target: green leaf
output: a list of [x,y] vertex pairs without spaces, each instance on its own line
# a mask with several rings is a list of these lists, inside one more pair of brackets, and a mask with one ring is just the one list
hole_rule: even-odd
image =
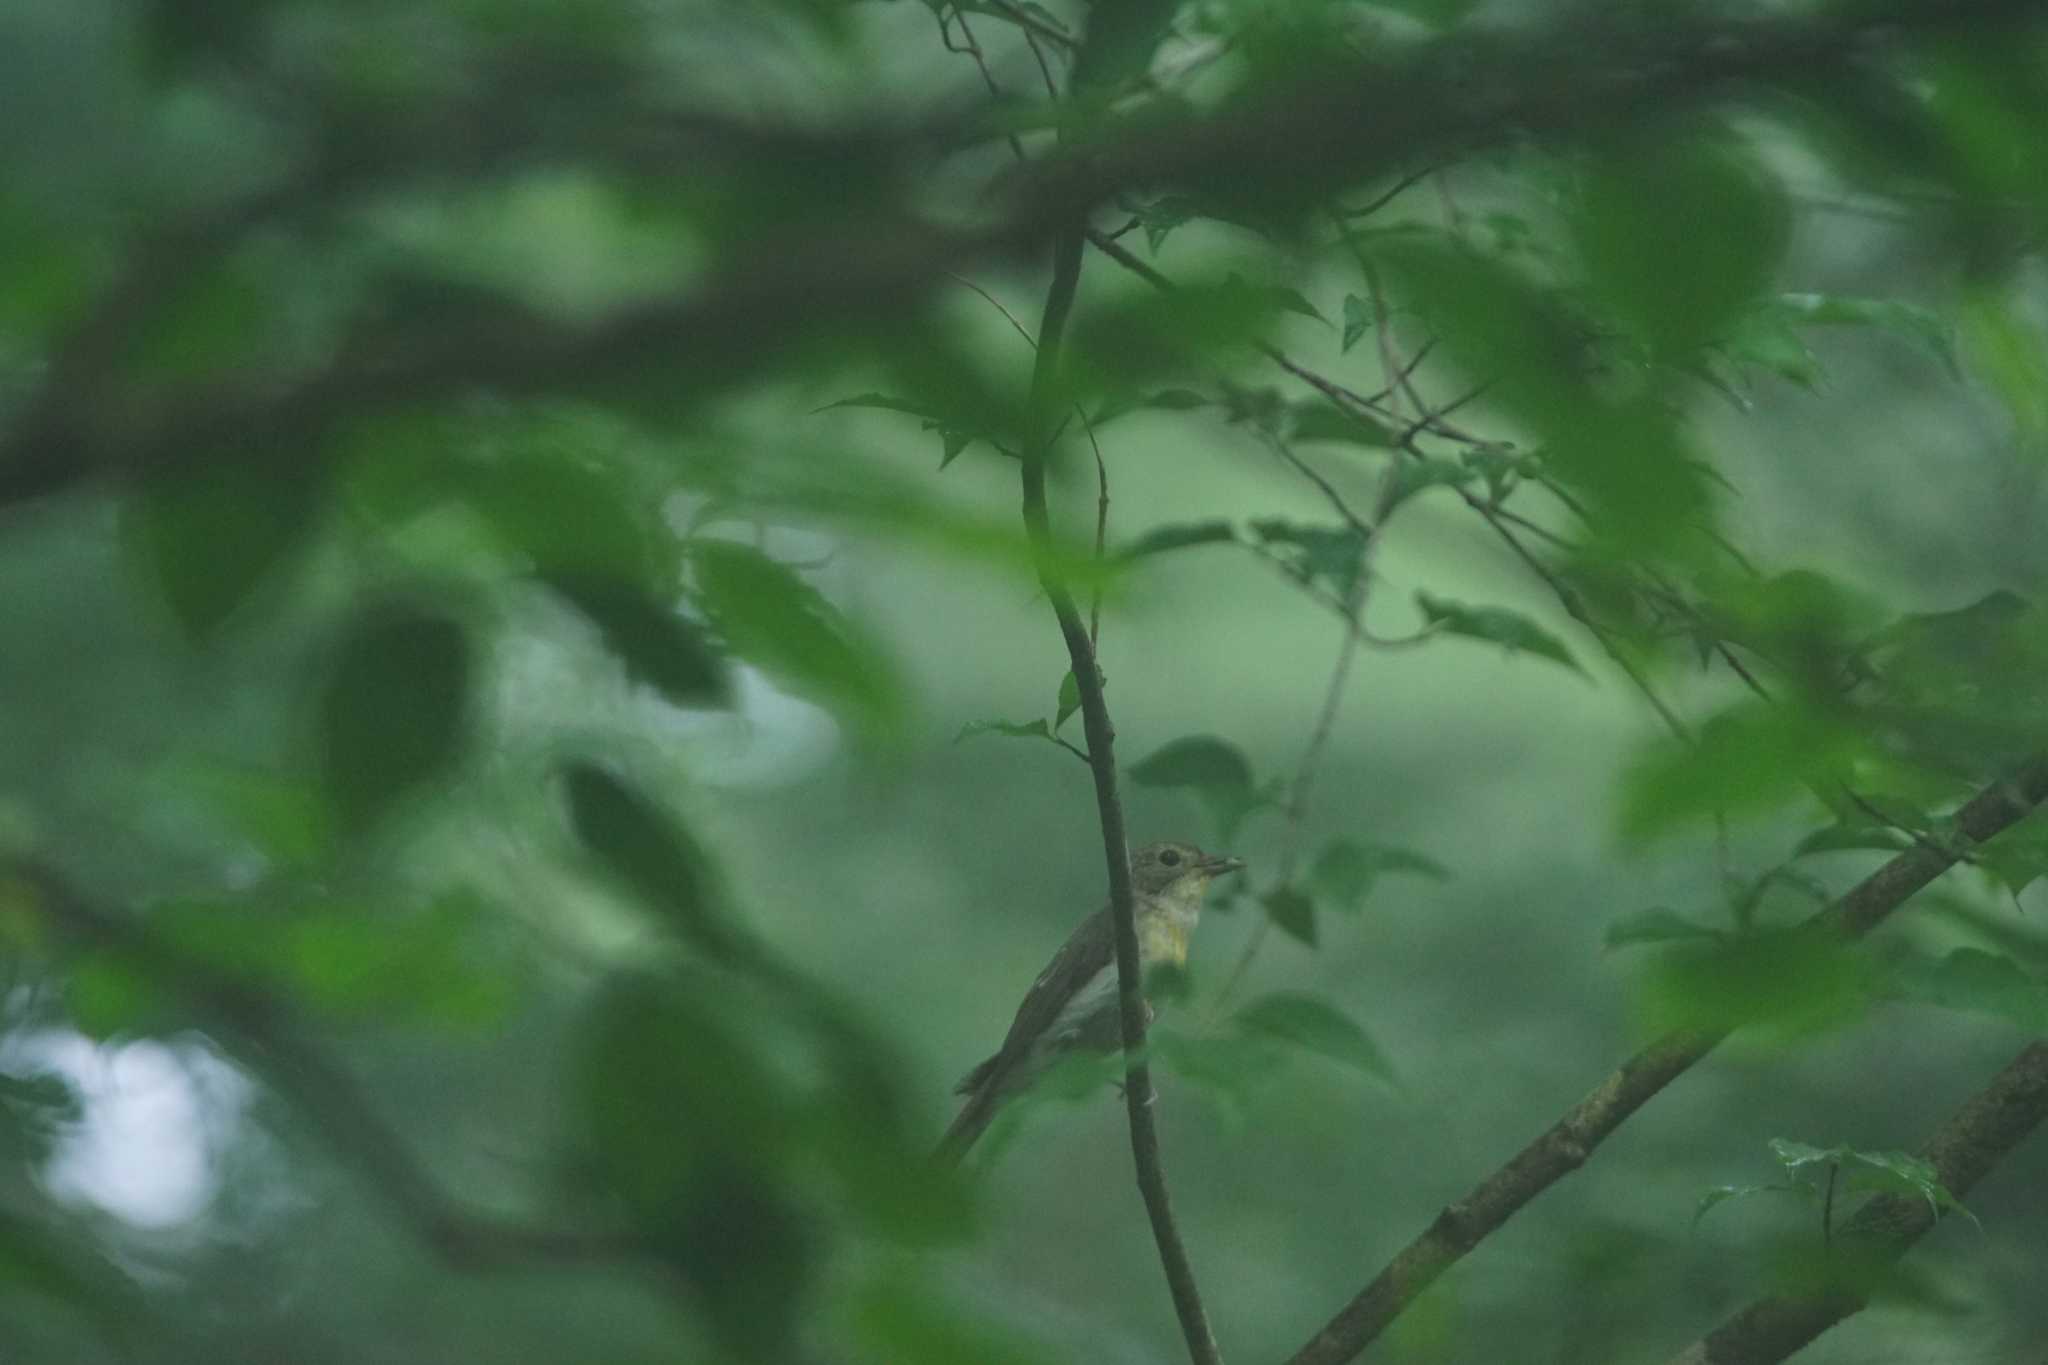
[[1274,426],[1278,434],[1297,442],[1350,444],[1375,449],[1391,449],[1398,445],[1397,434],[1374,419],[1318,397],[1293,401],[1279,411]]
[[1121,555],[1126,561],[1178,549],[1216,543],[1237,543],[1236,531],[1228,520],[1217,520],[1161,526],[1143,534],[1122,548]]
[[121,534],[131,563],[163,596],[181,626],[195,638],[210,634],[307,540],[323,498],[323,480],[280,452],[267,451],[256,457],[179,463],[176,468],[148,479],[121,506]]
[[1804,837],[1794,847],[1791,857],[1796,858],[1838,851],[1869,851],[1898,852],[1912,845],[1908,836],[1882,826],[1837,824],[1816,831]]
[[1696,1206],[1692,1220],[1695,1228],[1707,1212],[1730,1199],[1739,1198],[1761,1193],[1791,1193],[1810,1197],[1813,1192],[1811,1187],[1802,1185],[1767,1184],[1763,1185],[1735,1186],[1727,1185],[1712,1187],[1702,1194]]
[[1449,878],[1449,871],[1430,857],[1403,848],[1337,839],[1324,846],[1310,872],[1310,880],[1324,901],[1335,909],[1356,912],[1383,874],[1408,873],[1443,882]]
[[1785,293],[1763,306],[1791,323],[1830,326],[1864,326],[1882,329],[1925,347],[1958,381],[1963,378],[1953,327],[1935,311],[1896,300],[1851,297],[1805,293]]
[[1479,477],[1479,471],[1457,460],[1430,456],[1401,459],[1393,471],[1394,485],[1388,511],[1414,495],[1434,487],[1459,487]]
[[1282,1040],[1389,1083],[1394,1079],[1392,1068],[1380,1049],[1355,1022],[1334,1007],[1314,997],[1295,993],[1281,993],[1264,997],[1239,1011],[1233,1020],[1241,1030]]
[[1347,353],[1367,331],[1375,325],[1371,305],[1364,299],[1354,294],[1345,294],[1342,305],[1342,318],[1343,322],[1340,353]]
[[1100,427],[1110,421],[1133,412],[1154,410],[1161,411],[1189,411],[1211,405],[1214,400],[1204,394],[1184,389],[1167,389],[1143,396],[1133,396],[1104,402],[1092,419],[1093,426]]
[[1735,817],[1775,810],[1804,794],[1811,784],[1828,790],[1851,773],[1866,745],[1838,717],[1789,704],[1756,703],[1739,705],[1702,726],[1692,745],[1656,744],[1630,768],[1623,781],[1622,830],[1630,838],[1644,840],[1664,835],[1688,823],[1717,816]]
[[1649,944],[1718,939],[1725,937],[1723,930],[1689,920],[1673,911],[1659,908],[1638,912],[1612,922],[1603,934],[1603,945],[1607,950]]
[[396,606],[365,616],[342,639],[321,702],[322,771],[330,797],[345,827],[360,831],[400,799],[452,767],[464,744],[471,669],[468,641],[461,627],[444,617],[407,606]]
[[1259,898],[1272,922],[1292,937],[1313,948],[1317,942],[1314,900],[1293,886],[1279,886],[1270,890]]
[[1554,661],[1583,674],[1583,670],[1560,639],[1519,613],[1503,608],[1470,606],[1424,592],[1417,592],[1416,600],[1427,622],[1445,633],[1502,644],[1510,652],[1528,652]]
[[136,1033],[161,1024],[168,1017],[173,998],[167,986],[141,964],[128,957],[109,951],[93,953],[76,962],[64,979],[64,1004],[74,1026],[87,1037],[102,1041],[116,1036]]
[[1132,77],[1144,75],[1181,0],[1097,0],[1090,8],[1084,38],[1070,73],[1070,84],[1075,93],[1111,88]]
[[651,909],[660,913],[684,941],[717,960],[736,961],[745,957],[744,944],[722,918],[707,856],[685,829],[613,775],[592,765],[576,764],[563,773],[572,825],[579,839]]
[[1327,579],[1328,590],[1339,599],[1348,601],[1363,565],[1364,536],[1351,526],[1304,526],[1281,519],[1261,518],[1250,521],[1249,530],[1268,550],[1276,553],[1295,580],[1312,587]]
[[597,628],[633,677],[660,690],[675,704],[686,707],[730,707],[733,698],[723,661],[708,647],[695,628],[628,581],[591,574],[557,573],[542,577],[548,587],[566,599]]
[[1625,137],[1587,169],[1572,217],[1573,229],[1595,294],[1640,335],[1658,361],[1673,362],[1722,331],[1725,321],[1745,306],[1768,282],[1789,237],[1790,216],[1777,183],[1733,142],[1679,137],[1660,127],[1654,133]]
[[791,570],[749,547],[725,541],[697,540],[688,549],[699,605],[730,649],[796,691],[815,698],[861,727],[871,737],[887,740],[900,733],[903,717],[901,688],[893,666],[823,596]]
[[2009,1019],[2032,1032],[2048,1032],[2048,983],[2028,973],[2010,957],[1974,948],[1960,948],[1936,960],[1913,954],[1894,965],[1892,988],[1903,999]]
[[515,433],[512,439],[524,443],[500,459],[474,461],[462,469],[462,498],[482,516],[501,540],[526,558],[544,576],[573,580],[645,582],[654,574],[656,530],[651,513],[631,502],[618,472],[580,458],[566,438],[544,431]]
[[1056,697],[1056,712],[1052,728],[1056,731],[1074,714],[1080,710],[1080,697],[1077,679],[1070,668],[1061,680]]
[[1130,778],[1140,786],[1188,789],[1207,807],[1221,835],[1227,839],[1260,799],[1254,787],[1251,765],[1240,750],[1227,742],[1213,736],[1194,736],[1173,740],[1130,768]]
[[999,720],[985,720],[969,722],[963,726],[953,742],[958,743],[974,737],[989,735],[1014,738],[1029,738],[1057,742],[1047,721],[1041,718],[1028,723],[1018,723]]

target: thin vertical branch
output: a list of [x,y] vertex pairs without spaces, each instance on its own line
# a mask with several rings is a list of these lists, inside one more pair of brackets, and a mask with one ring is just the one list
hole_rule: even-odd
[[1022,466],[1022,516],[1036,558],[1039,581],[1056,615],[1076,684],[1094,783],[1108,875],[1118,977],[1119,1018],[1126,1065],[1124,1092],[1137,1181],[1193,1365],[1221,1365],[1221,1359],[1172,1210],[1153,1116],[1154,1093],[1142,1052],[1147,1023],[1125,821],[1118,792],[1113,728],[1105,702],[1091,637],[1056,566],[1046,495],[1046,461],[1057,433],[1053,419],[1062,339],[1078,285],[1083,238],[1079,225],[1059,237],[1032,376],[1030,425]]

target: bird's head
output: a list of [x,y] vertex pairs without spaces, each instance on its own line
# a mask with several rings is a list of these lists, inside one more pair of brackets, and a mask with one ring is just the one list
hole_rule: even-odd
[[1225,855],[1207,854],[1192,844],[1167,841],[1145,845],[1134,852],[1131,861],[1134,891],[1141,896],[1154,897],[1170,894],[1173,899],[1187,899],[1198,903],[1212,879],[1241,869],[1245,864],[1239,859]]

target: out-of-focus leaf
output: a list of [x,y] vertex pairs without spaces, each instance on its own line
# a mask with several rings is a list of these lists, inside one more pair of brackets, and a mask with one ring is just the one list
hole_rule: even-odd
[[955,738],[955,743],[979,736],[990,735],[1013,738],[1034,739],[1056,742],[1050,724],[1041,718],[1028,723],[1020,723],[997,720],[986,720],[967,722]]
[[1342,304],[1342,329],[1340,353],[1348,352],[1374,324],[1373,309],[1367,301],[1355,294],[1346,294]]
[[1900,998],[2010,1019],[2031,1032],[2048,1032],[2048,982],[2029,974],[2010,957],[1976,948],[1961,948],[1937,959],[1914,955],[1895,964],[1892,986]]
[[1096,0],[1089,10],[1083,41],[1069,77],[1074,91],[1081,92],[1112,88],[1127,79],[1145,73],[1174,13],[1180,8],[1180,0]]
[[181,794],[215,810],[236,834],[250,841],[267,859],[283,867],[306,867],[320,862],[330,852],[334,839],[335,814],[316,787],[304,781],[260,769],[214,762],[191,762],[174,765],[167,779]]
[[1603,934],[1603,946],[1609,950],[1639,945],[1722,938],[1726,935],[1721,929],[1695,922],[1667,909],[1651,909],[1626,916],[1612,922]]
[[257,458],[187,462],[148,480],[122,504],[122,532],[132,562],[163,595],[182,626],[201,638],[221,624],[249,594],[308,538],[323,498],[323,479],[280,452],[265,452]]
[[970,1361],[983,1365],[1049,1365],[1059,1353],[1029,1343],[990,1322],[985,1312],[947,1305],[928,1278],[878,1282],[861,1293],[852,1311],[853,1337],[869,1358],[897,1365],[954,1365]]
[[675,704],[686,707],[722,707],[731,705],[731,685],[722,661],[691,625],[650,598],[646,592],[624,580],[590,574],[558,573],[543,576],[543,583],[563,597],[596,626],[632,676],[660,690]]
[[1172,740],[1130,768],[1130,778],[1141,786],[1188,789],[1208,808],[1221,836],[1228,838],[1258,801],[1250,765],[1240,749],[1213,736],[1195,736]]
[[445,617],[406,606],[394,606],[368,614],[344,635],[324,689],[321,705],[322,772],[331,799],[346,828],[362,829],[384,813],[394,802],[452,767],[464,744],[471,668],[468,642],[461,627]]
[[1134,559],[1178,549],[1209,544],[1236,543],[1237,535],[1230,521],[1217,520],[1161,526],[1145,533],[1126,545],[1120,552],[1125,559]]
[[1154,1056],[1178,1079],[1192,1084],[1198,1092],[1208,1096],[1233,1124],[1240,1124],[1257,1114],[1259,1094],[1275,1076],[1275,1054],[1283,1046],[1261,1033],[1185,1035],[1166,1028],[1155,1028],[1146,1035]]
[[1479,471],[1456,460],[1433,456],[1411,459],[1401,459],[1393,474],[1395,482],[1388,510],[1420,492],[1439,486],[1459,487],[1479,477]]
[[1935,311],[1896,300],[1851,297],[1805,293],[1785,293],[1765,306],[1779,310],[1789,323],[1820,326],[1866,326],[1883,330],[1925,347],[1956,380],[1963,378],[1953,327]]
[[64,983],[64,1002],[72,1023],[85,1035],[98,1041],[159,1026],[168,1016],[174,993],[142,964],[129,957],[111,952],[98,952],[82,958],[69,970]]
[[1259,899],[1272,922],[1292,937],[1312,948],[1317,942],[1317,931],[1315,918],[1315,903],[1306,893],[1292,886],[1280,886],[1269,890]]
[[1899,832],[1878,826],[1858,826],[1837,824],[1817,831],[1802,838],[1794,848],[1792,856],[1796,858],[1817,854],[1842,851],[1872,851],[1899,852],[1910,845],[1910,839]]
[[1383,1052],[1354,1021],[1330,1004],[1310,996],[1296,993],[1280,993],[1261,998],[1237,1013],[1233,1020],[1240,1029],[1276,1038],[1338,1062],[1384,1082],[1394,1081],[1393,1071]]
[[1788,1193],[1810,1198],[1815,1192],[1812,1186],[1800,1184],[1760,1184],[1744,1186],[1723,1185],[1710,1188],[1701,1195],[1694,1212],[1692,1222],[1695,1228],[1706,1213],[1728,1200],[1742,1198],[1761,1193]]
[[469,462],[459,469],[461,495],[508,545],[526,558],[546,577],[572,581],[642,583],[654,580],[656,536],[663,535],[648,512],[634,502],[618,473],[582,459],[564,437],[520,430],[512,435],[520,446],[499,458]]
[[708,858],[688,831],[610,773],[585,763],[567,768],[564,778],[572,824],[579,838],[652,910],[662,915],[684,941],[715,959],[734,963],[745,956],[744,946],[724,919]]
[[1280,419],[1275,425],[1276,433],[1299,442],[1325,442],[1357,445],[1379,449],[1390,449],[1398,444],[1396,433],[1371,418],[1348,409],[1342,409],[1324,398],[1310,398],[1287,403],[1279,412]]
[[731,650],[800,692],[811,695],[858,724],[871,737],[887,740],[900,733],[903,717],[902,689],[895,670],[832,604],[791,570],[751,548],[728,542],[699,539],[688,548],[700,606]]
[[1211,405],[1212,399],[1200,393],[1185,389],[1167,389],[1144,395],[1133,395],[1121,400],[1113,399],[1102,404],[1091,420],[1097,428],[1114,419],[1133,412],[1148,411],[1184,412]]
[[1310,883],[1318,889],[1320,901],[1335,909],[1351,912],[1358,910],[1383,874],[1408,873],[1439,881],[1447,880],[1450,872],[1430,857],[1403,848],[1338,839],[1327,844],[1318,855],[1310,874]]
[[1785,930],[1673,943],[1648,958],[1638,984],[1637,1003],[1646,1026],[1656,1030],[1687,1029],[1706,1031],[1752,1026],[1780,1038],[1798,1037],[1842,1026],[1863,1017],[1879,996],[1883,983],[1873,962],[1839,937],[1825,932]]
[[1665,834],[1688,822],[1721,814],[1735,818],[1775,809],[1803,794],[1810,783],[1829,790],[1850,773],[1866,746],[1836,718],[1794,706],[1757,703],[1739,706],[1703,725],[1693,745],[1658,744],[1632,767],[1623,781],[1622,830],[1630,838],[1649,839]]
[[1572,223],[1590,282],[1606,307],[1636,328],[1657,360],[1674,361],[1719,333],[1725,320],[1743,308],[1768,282],[1788,239],[1790,222],[1782,193],[1759,165],[1730,146],[1678,135],[1667,127],[1614,146],[1586,170]]
[[1985,293],[1971,299],[1962,313],[1962,330],[1973,371],[1986,379],[2006,406],[2022,438],[2037,449],[2048,436],[2048,342],[2010,301]]
[[1364,536],[1349,525],[1307,526],[1275,518],[1260,518],[1247,523],[1250,533],[1271,552],[1276,552],[1293,577],[1310,588],[1326,583],[1328,590],[1341,601],[1348,601],[1363,565]]
[[1561,640],[1519,613],[1504,608],[1472,606],[1418,591],[1416,599],[1426,621],[1433,627],[1445,633],[1501,644],[1510,652],[1528,652],[1554,661],[1583,674],[1583,670]]

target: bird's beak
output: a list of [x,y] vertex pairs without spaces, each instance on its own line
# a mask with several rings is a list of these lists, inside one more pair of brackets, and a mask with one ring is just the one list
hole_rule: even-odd
[[1227,855],[1207,855],[1199,865],[1201,870],[1214,877],[1242,870],[1246,864],[1241,859]]

